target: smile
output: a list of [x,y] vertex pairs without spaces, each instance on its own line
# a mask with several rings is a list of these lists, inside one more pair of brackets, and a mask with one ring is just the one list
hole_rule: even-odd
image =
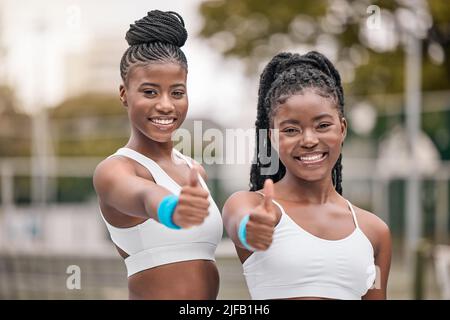
[[158,128],[158,129],[163,130],[169,130],[173,128],[175,124],[177,119],[172,117],[152,117],[154,118],[149,118],[150,122]]
[[297,157],[294,157],[295,159],[305,165],[310,165],[319,164],[325,160],[328,156],[328,153],[326,152],[322,153],[317,153],[305,155]]
[[150,121],[157,124],[164,125],[169,125],[175,122],[176,119],[174,118],[151,118]]

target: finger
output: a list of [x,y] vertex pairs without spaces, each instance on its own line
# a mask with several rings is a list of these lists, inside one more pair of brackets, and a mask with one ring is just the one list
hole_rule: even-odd
[[269,233],[270,234],[252,234],[252,235],[248,237],[248,241],[252,240],[253,242],[270,244],[273,240],[273,235]]
[[254,237],[249,237],[247,240],[248,243],[252,245],[258,244],[262,244],[266,245],[270,244],[272,240],[268,237],[252,236]]
[[208,210],[204,209],[192,208],[194,207],[188,206],[190,207],[186,207],[180,208],[180,214],[183,218],[188,219],[201,219],[205,218],[209,214]]
[[254,245],[253,246],[259,250],[267,250],[271,244],[273,242],[266,240],[262,240],[258,239],[254,241]]
[[198,197],[206,199],[210,196],[209,195],[208,191],[200,187],[184,186],[181,192],[181,193],[185,195],[190,196]]
[[272,235],[267,235],[265,236],[261,235],[261,236],[257,238],[259,242],[264,243],[262,244],[270,245],[272,243],[273,239]]
[[205,219],[205,217],[188,217],[184,220],[186,224],[194,226],[195,225],[199,225],[203,223]]
[[190,171],[189,184],[190,186],[195,187],[199,184],[198,177],[198,171],[196,167],[192,167]]
[[266,211],[271,212],[273,209],[273,201],[272,203],[274,193],[273,186],[273,181],[270,179],[266,179],[268,180],[265,180],[263,191],[264,195],[264,207]]
[[264,225],[260,223],[251,222],[249,221],[247,225],[247,234],[249,238],[258,239],[268,239],[272,238],[274,233],[274,229],[273,226],[265,225]]
[[184,197],[180,197],[178,204],[199,209],[208,209],[210,205],[210,202],[206,199],[202,197],[188,196],[182,196]]
[[274,228],[272,226],[264,225],[259,225],[256,227],[249,225],[248,231],[249,230],[252,234],[256,235],[267,236],[272,236],[274,232]]
[[273,231],[273,228],[276,222],[276,216],[274,215],[270,215],[265,212],[257,211],[259,212],[253,212],[250,216],[250,222],[256,224],[254,225],[263,226],[267,226],[271,228]]

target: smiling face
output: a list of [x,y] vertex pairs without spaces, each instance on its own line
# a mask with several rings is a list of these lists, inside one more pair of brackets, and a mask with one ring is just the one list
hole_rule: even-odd
[[120,87],[120,96],[123,104],[128,110],[128,114],[134,135],[139,138],[147,138],[159,142],[167,142],[171,140],[172,134],[176,129],[180,127],[186,117],[188,106],[188,100],[186,86],[187,70],[176,63],[169,63],[152,63],[142,66],[135,66],[128,72],[127,84]]
[[286,168],[286,172],[303,180],[311,182],[326,179],[331,179],[331,172],[341,152],[341,146],[345,138],[347,126],[346,120],[339,113],[336,104],[333,99],[320,96],[311,89],[307,89],[301,94],[292,95],[276,107],[272,119],[272,128],[280,130],[278,144],[271,133],[272,144],[278,152],[280,159]]

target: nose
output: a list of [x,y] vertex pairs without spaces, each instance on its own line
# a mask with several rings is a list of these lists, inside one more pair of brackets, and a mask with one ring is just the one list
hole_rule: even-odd
[[162,113],[172,113],[175,108],[174,104],[173,103],[168,95],[164,94],[163,94],[155,106],[156,110]]
[[302,147],[305,148],[309,149],[315,147],[319,142],[319,141],[316,134],[312,131],[314,130],[306,129],[305,129],[302,136],[301,142],[300,142]]

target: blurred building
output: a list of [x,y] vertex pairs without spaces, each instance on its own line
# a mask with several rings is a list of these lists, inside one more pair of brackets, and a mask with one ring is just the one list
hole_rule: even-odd
[[121,58],[127,47],[125,40],[121,41],[116,37],[99,37],[92,41],[85,50],[78,52],[71,52],[66,54],[64,66],[65,94],[66,98],[77,96],[86,93],[118,94],[118,89],[121,82],[119,68]]

